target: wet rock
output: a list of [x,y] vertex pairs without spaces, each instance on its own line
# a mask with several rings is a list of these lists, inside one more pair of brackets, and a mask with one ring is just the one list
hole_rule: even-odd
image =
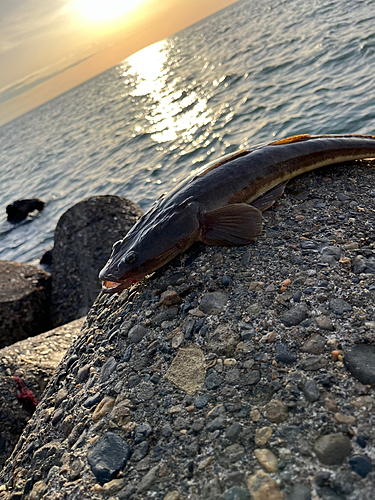
[[7,261],[0,261],[0,348],[5,346],[46,331],[50,329],[51,325],[49,310],[50,306],[50,277],[46,272],[41,269],[31,265]]
[[130,456],[130,449],[126,442],[120,437],[118,435],[108,431],[104,436],[94,443],[92,447],[89,449],[87,458],[92,471],[99,482],[105,483],[115,478],[118,473],[125,465]]
[[238,486],[233,486],[224,492],[224,500],[248,500],[250,499],[248,490],[240,487]]
[[291,309],[280,317],[281,320],[285,326],[289,327],[298,325],[304,320],[307,318],[307,309],[303,306],[295,306],[295,307]]
[[320,462],[326,465],[333,465],[340,464],[349,454],[351,450],[351,445],[350,441],[347,437],[340,434],[328,434],[318,438],[314,445],[314,450]]
[[375,346],[363,344],[354,347],[345,353],[344,362],[345,365],[352,375],[363,384],[367,384],[375,388]]
[[78,203],[65,212],[59,220],[55,230],[52,267],[51,315],[53,326],[58,326],[86,315],[101,289],[98,274],[108,259],[114,242],[122,239],[132,226],[143,213],[139,206],[124,198],[116,196],[109,195],[92,197]]
[[7,220],[13,223],[17,223],[23,220],[31,213],[35,211],[39,212],[43,210],[45,203],[41,200],[37,198],[32,199],[17,200],[11,204],[6,206]]

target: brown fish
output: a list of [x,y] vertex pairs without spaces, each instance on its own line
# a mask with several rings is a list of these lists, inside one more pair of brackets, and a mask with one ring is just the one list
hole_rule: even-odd
[[326,135],[312,136],[304,134],[277,141],[250,151],[245,150],[224,157],[207,165],[183,181],[166,195],[162,195],[138,221],[123,239],[114,244],[110,258],[98,277],[102,280],[102,291],[110,293],[119,292],[153,272],[190,247],[194,242],[199,241],[209,245],[246,245],[256,240],[262,230],[262,212],[274,204],[282,195],[289,180],[303,173],[328,165],[356,159],[375,158],[375,136],[353,135]]

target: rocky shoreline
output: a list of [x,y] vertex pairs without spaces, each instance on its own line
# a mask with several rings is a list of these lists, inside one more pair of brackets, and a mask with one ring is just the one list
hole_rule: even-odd
[[322,169],[292,180],[277,207],[265,212],[264,232],[254,245],[234,248],[196,246],[141,283],[118,295],[100,295],[88,313],[83,329],[59,365],[33,415],[0,476],[0,499],[140,499],[187,500],[209,499],[372,500],[375,484],[374,399],[375,377],[375,162],[364,161]]

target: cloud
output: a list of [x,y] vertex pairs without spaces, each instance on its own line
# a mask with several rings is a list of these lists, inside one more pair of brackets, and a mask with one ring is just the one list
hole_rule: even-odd
[[3,53],[19,46],[32,38],[36,38],[42,36],[44,32],[48,32],[53,25],[58,25],[62,19],[74,11],[74,4],[69,0],[54,0],[49,2],[44,0],[15,0],[11,2],[7,0],[0,1],[0,36],[1,42],[0,49],[0,53]]

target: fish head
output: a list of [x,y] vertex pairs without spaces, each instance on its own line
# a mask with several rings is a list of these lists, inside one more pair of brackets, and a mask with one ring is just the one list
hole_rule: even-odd
[[124,238],[114,243],[109,260],[99,274],[99,278],[102,282],[102,291],[108,293],[120,292],[153,272],[171,260],[177,255],[185,250],[196,240],[199,230],[198,204],[188,200],[176,206],[154,206],[145,214],[138,221]]

